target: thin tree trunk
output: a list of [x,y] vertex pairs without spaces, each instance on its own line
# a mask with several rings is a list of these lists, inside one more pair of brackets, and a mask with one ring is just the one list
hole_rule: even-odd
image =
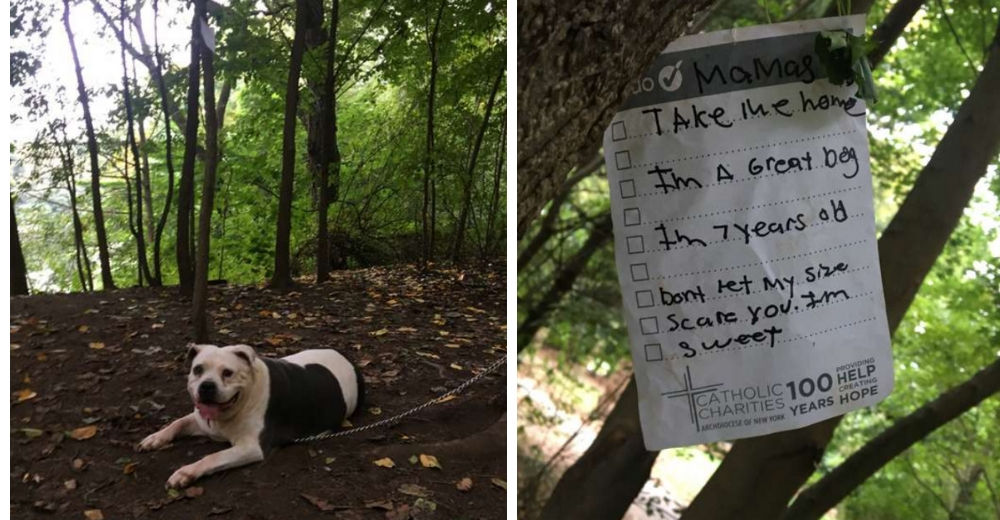
[[89,103],[89,98],[83,78],[74,36],[70,24],[70,7],[69,0],[63,0],[64,7],[63,18],[63,23],[69,42],[74,64],[79,98],[83,112],[86,131],[91,173],[91,191],[94,209],[94,221],[97,237],[103,290],[110,290],[115,288],[110,266],[109,251],[100,191],[100,170],[98,160],[98,149]]
[[[990,93],[1000,90],[1000,60],[991,57],[977,83],[891,223],[879,240],[879,254],[890,329],[895,329],[924,278],[948,239],[970,198],[976,182],[982,177],[1000,145],[1000,105],[993,103]],[[839,421],[839,416],[805,428],[737,441],[721,465],[684,514],[684,520],[747,518],[776,518],[782,514],[794,494],[813,471]],[[605,475],[566,474],[557,486],[585,493],[598,492]],[[610,452],[595,442],[579,460],[588,460],[594,453],[628,460],[637,455],[624,449]],[[635,407],[629,420],[638,422],[638,411]],[[608,421],[603,428],[616,428],[620,426]]]
[[[209,269],[211,229],[211,218],[214,202],[218,153],[218,126],[215,98],[213,53],[207,49],[202,55],[204,90],[204,109],[206,144],[206,154],[202,187],[199,225],[192,312],[192,320],[195,326],[195,341],[200,343],[209,342],[209,325],[207,306],[207,284]],[[198,0],[201,12],[205,11],[205,0]]]
[[949,515],[949,520],[965,520],[971,517],[968,510],[972,503],[977,485],[984,475],[984,469],[982,465],[978,463],[973,463],[971,467],[959,479],[959,490]]
[[[149,164],[149,158],[144,121],[145,117],[140,116],[136,118],[136,123],[139,139],[139,150],[142,162],[143,207],[144,209],[145,239],[147,246],[155,241],[155,228],[156,222],[153,207],[153,202],[151,188],[151,174]],[[155,282],[155,270],[152,279]]]
[[158,91],[164,126],[165,136],[165,161],[168,174],[167,191],[164,206],[154,232],[153,247],[154,276],[158,286],[163,284],[161,255],[162,237],[169,215],[174,191],[175,173],[173,161],[172,142],[172,133],[169,100],[165,83],[162,73],[163,66],[158,37],[158,0],[153,0],[154,18],[154,44],[155,66],[156,73],[152,74]]
[[499,141],[497,145],[493,176],[493,190],[491,198],[487,220],[487,224],[485,242],[483,253],[484,258],[490,255],[494,254],[495,242],[496,238],[494,237],[500,204],[501,192],[501,182],[504,165],[506,146],[506,118],[504,113],[501,119],[501,128]]
[[472,193],[475,182],[475,170],[483,139],[487,130],[490,117],[505,71],[505,67],[496,75],[486,107],[482,123],[478,132],[466,172],[463,192],[463,199],[461,211],[453,243],[454,247],[452,257],[454,262],[458,263],[461,259],[464,237],[472,200]]
[[[819,519],[877,471],[914,444],[991,396],[1000,391],[1000,360],[996,360],[971,378],[934,399],[898,421],[868,442],[821,479],[801,492],[782,518],[786,520],[800,520]],[[961,500],[956,500],[956,506],[953,511],[957,510]]]
[[555,226],[562,206],[572,193],[574,187],[584,179],[590,176],[604,164],[604,158],[598,154],[587,164],[577,169],[577,173],[566,180],[549,205],[549,210],[541,222],[537,231],[518,256],[517,261],[517,268],[519,272],[526,267],[547,242],[556,232]]
[[322,151],[318,185],[319,195],[317,222],[316,278],[318,283],[328,280],[331,266],[328,221],[328,211],[331,200],[330,178],[332,167],[335,185],[339,185],[340,154],[337,139],[336,82],[335,67],[337,51],[339,16],[339,0],[332,0],[324,86],[321,96],[320,122],[322,123],[321,146]]
[[186,296],[192,296],[194,280],[193,252],[191,231],[194,196],[194,176],[199,116],[199,67],[202,44],[200,33],[200,21],[204,16],[204,3],[196,2],[192,19],[191,36],[190,64],[188,73],[187,110],[185,133],[185,144],[177,206],[177,229],[176,252],[181,293]]
[[423,254],[423,260],[425,264],[431,260],[433,254],[434,212],[432,208],[432,180],[434,168],[434,106],[438,66],[437,43],[441,20],[447,0],[442,0],[438,9],[432,32],[428,37],[427,41],[430,58],[430,71],[428,91],[426,145],[425,149],[424,166],[423,191],[424,196],[422,214]]
[[27,280],[26,264],[24,258],[18,231],[14,208],[15,204],[15,199],[11,195],[10,204],[11,246],[11,295],[27,295],[29,291]]
[[[151,285],[153,278],[150,271],[146,254],[146,249],[143,208],[143,177],[140,154],[135,133],[134,115],[125,49],[121,47],[120,54],[123,71],[122,82],[125,112],[126,116],[126,143],[131,152],[134,166],[136,195],[135,202],[135,223],[130,222],[130,228],[136,241],[139,277],[139,286],[143,285],[144,280]],[[121,26],[124,33],[126,20],[124,1],[121,1]],[[127,154],[124,168],[128,169]],[[132,207],[130,202],[130,213]]]
[[75,258],[78,274],[83,292],[93,291],[93,282],[90,267],[90,262],[83,236],[83,229],[77,206],[77,197],[75,179],[75,164],[72,147],[69,142],[65,132],[65,126],[60,127],[62,142],[57,140],[54,144],[59,151],[66,175],[65,182],[69,198],[74,236]]
[[531,341],[550,313],[561,300],[564,295],[571,290],[576,280],[583,271],[593,255],[612,239],[612,221],[610,213],[606,215],[595,224],[588,238],[576,253],[563,265],[555,276],[552,286],[530,309],[517,330],[517,347],[519,353],[529,345]]
[[895,42],[925,2],[925,0],[898,0],[892,7],[889,12],[872,34],[872,40],[876,45],[868,54],[870,65],[873,69],[880,64]]
[[290,244],[292,199],[294,195],[295,141],[296,115],[299,99],[299,82],[305,45],[305,25],[307,21],[307,3],[303,0],[296,0],[296,11],[294,33],[289,64],[289,74],[286,86],[282,152],[282,164],[277,221],[274,273],[270,285],[277,289],[287,289],[293,285],[290,270]]

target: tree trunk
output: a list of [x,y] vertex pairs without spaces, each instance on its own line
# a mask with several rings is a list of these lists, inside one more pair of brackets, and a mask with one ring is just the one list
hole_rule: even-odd
[[[995,45],[991,58],[975,86],[895,217],[879,240],[879,253],[890,328],[895,329],[929,269],[944,246],[969,201],[976,182],[985,174],[987,165],[1000,145],[1000,105],[993,103],[989,93],[1000,89],[1000,74]],[[806,428],[736,441],[727,457],[684,514],[685,520],[743,518],[775,518],[781,515],[793,495],[814,470],[840,418],[833,418]],[[592,488],[584,472],[571,479],[564,476],[558,485],[573,489],[598,490],[597,486]],[[588,450],[605,451],[596,441]],[[604,428],[616,427],[609,419]],[[636,407],[630,411],[638,422]],[[621,457],[626,458],[633,454],[622,452]]]
[[547,0],[526,0],[518,4],[517,106],[518,114],[517,239],[523,237],[530,224],[563,183],[570,168],[588,160],[599,147],[604,130],[628,91],[627,87],[672,40],[685,33],[689,21],[716,0],[662,0],[651,2],[636,0],[587,0],[573,4],[564,4]]
[[103,290],[110,290],[115,288],[110,266],[109,251],[100,191],[100,170],[98,160],[98,148],[89,103],[89,96],[86,89],[73,33],[70,24],[70,9],[69,0],[63,0],[64,7],[63,18],[64,27],[67,35],[74,64],[79,98],[83,112],[86,131],[91,173],[91,189],[94,211],[94,221],[98,244]]
[[156,73],[152,74],[158,91],[163,120],[165,136],[165,159],[168,176],[167,191],[163,209],[154,231],[153,246],[154,277],[159,285],[163,284],[161,254],[162,235],[168,219],[174,191],[175,173],[173,161],[171,117],[170,105],[165,82],[162,73],[163,66],[158,37],[158,0],[153,0],[154,16],[154,44],[155,66]]
[[[192,311],[192,320],[195,326],[195,342],[206,343],[209,338],[209,325],[207,306],[207,284],[209,269],[211,229],[211,216],[213,211],[218,157],[218,126],[215,98],[213,52],[207,49],[202,55],[204,90],[204,109],[206,144],[206,154],[202,187],[199,224]],[[205,12],[205,0],[198,0],[201,12]]]
[[24,258],[18,231],[14,208],[16,202],[11,195],[10,206],[11,246],[11,295],[27,295],[29,291],[27,280],[26,264]]
[[506,156],[506,117],[503,113],[499,141],[497,145],[496,156],[494,161],[493,184],[493,189],[487,219],[487,223],[485,241],[483,253],[484,258],[494,253],[496,223],[498,220],[498,213],[500,209],[501,189],[501,180],[502,180]]
[[197,145],[199,100],[200,88],[199,66],[202,43],[200,33],[200,20],[204,18],[204,3],[196,2],[192,19],[190,61],[188,76],[187,103],[187,112],[185,130],[185,145],[177,203],[177,228],[176,251],[180,288],[181,293],[186,296],[191,296],[193,292],[194,276],[193,253],[191,243],[191,231],[194,196],[194,174]]
[[437,43],[442,15],[447,2],[442,0],[439,6],[431,34],[427,36],[427,41],[430,59],[430,71],[428,91],[427,122],[426,141],[424,163],[422,224],[423,246],[423,260],[425,264],[431,260],[433,253],[433,240],[434,228],[432,202],[432,181],[434,166],[434,109],[436,82],[438,67]]
[[[638,420],[635,411],[638,407],[636,385],[633,377],[611,412],[597,437],[587,452],[567,470],[545,505],[541,515],[541,520],[560,520],[570,518],[584,518],[598,520],[620,520],[644,484],[659,453],[645,450]],[[563,484],[567,482],[586,483],[576,488]]]
[[286,88],[283,132],[282,163],[277,221],[274,273],[270,283],[271,287],[282,290],[290,288],[293,284],[290,271],[290,244],[292,199],[294,195],[295,141],[296,119],[299,97],[299,83],[305,46],[305,27],[308,15],[308,7],[305,0],[296,0],[296,13],[293,39],[289,64],[289,73]]
[[452,259],[457,264],[461,259],[464,237],[472,201],[472,193],[475,183],[475,170],[483,139],[487,130],[490,117],[505,71],[505,62],[504,67],[496,76],[486,106],[483,120],[476,138],[465,176],[462,206],[458,223],[455,233]]
[[976,487],[984,474],[984,467],[978,462],[971,465],[958,480],[959,490],[949,514],[948,520],[965,520],[971,517],[968,509],[972,504]]
[[85,293],[94,289],[89,257],[83,237],[83,229],[77,205],[77,198],[75,178],[75,162],[72,147],[66,136],[64,125],[60,127],[62,140],[54,143],[60,154],[66,175],[65,182],[69,199],[74,235],[75,261],[82,289]]
[[926,0],[898,0],[893,6],[890,11],[872,34],[872,40],[876,46],[867,54],[872,69],[880,64],[895,42]]
[[935,399],[898,421],[868,442],[821,479],[801,492],[783,516],[783,520],[804,520],[820,518],[872,475],[901,453],[939,428],[1000,391],[1000,360],[996,360],[963,383],[945,392]]
[[321,139],[321,162],[319,168],[317,230],[316,273],[317,284],[329,280],[329,271],[331,266],[328,221],[328,211],[331,200],[330,177],[333,168],[334,185],[339,185],[340,155],[337,139],[336,79],[335,68],[337,51],[339,16],[339,0],[332,0],[325,77],[320,106],[320,120],[322,124]]
[[[139,285],[142,286],[144,279],[148,284],[153,285],[153,277],[150,271],[146,254],[146,247],[144,221],[144,210],[143,177],[140,154],[135,133],[134,114],[132,103],[131,88],[128,73],[127,63],[124,46],[120,52],[123,71],[122,82],[125,112],[126,116],[126,143],[131,152],[134,166],[136,195],[135,202],[135,225],[130,227],[136,242],[139,277]],[[122,30],[124,33],[125,21],[125,7],[123,1],[121,7],[121,18]],[[127,154],[124,166],[127,172],[128,166]]]
[[610,213],[606,215],[594,225],[590,235],[581,247],[561,268],[554,278],[552,286],[530,309],[517,330],[517,347],[519,353],[528,346],[533,338],[548,316],[565,294],[571,290],[576,280],[583,271],[593,254],[606,244],[612,237],[612,221]]

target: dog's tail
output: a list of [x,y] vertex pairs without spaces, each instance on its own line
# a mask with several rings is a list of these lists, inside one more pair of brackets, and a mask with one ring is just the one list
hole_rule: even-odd
[[365,402],[365,386],[364,377],[357,365],[353,366],[356,375],[357,387],[357,401],[353,416],[357,414]]

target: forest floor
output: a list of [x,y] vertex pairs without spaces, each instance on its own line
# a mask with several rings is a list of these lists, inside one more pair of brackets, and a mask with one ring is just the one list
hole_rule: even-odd
[[[178,439],[168,450],[137,454],[132,447],[142,438],[193,409],[186,391],[186,344],[193,338],[189,303],[178,296],[176,288],[137,288],[90,294],[39,295],[11,298],[11,518],[283,519],[288,518],[505,518],[506,464],[503,445],[475,453],[444,441],[470,437],[500,420],[505,408],[505,365],[459,395],[391,426],[336,439],[279,448],[260,463],[208,476],[181,493],[164,489],[172,471],[226,445],[201,438]],[[338,272],[325,284],[304,283],[287,294],[252,286],[212,286],[209,291],[213,344],[252,344],[261,355],[279,357],[310,348],[334,347],[360,366],[366,380],[367,402],[350,421],[359,426],[402,412],[462,383],[506,353],[505,266],[495,265],[471,270],[437,270],[424,274],[409,266]],[[420,454],[435,456],[440,467],[424,467]],[[375,465],[389,456],[395,467]]]

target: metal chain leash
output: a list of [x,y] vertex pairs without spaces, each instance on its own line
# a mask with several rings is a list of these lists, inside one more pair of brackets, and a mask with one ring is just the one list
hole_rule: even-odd
[[293,440],[292,443],[303,443],[339,437],[370,430],[380,427],[394,424],[407,417],[417,413],[452,396],[461,392],[498,368],[506,362],[507,357],[503,356],[478,374],[467,380],[457,387],[435,398],[409,410],[388,418],[370,424],[336,432],[326,432]]

